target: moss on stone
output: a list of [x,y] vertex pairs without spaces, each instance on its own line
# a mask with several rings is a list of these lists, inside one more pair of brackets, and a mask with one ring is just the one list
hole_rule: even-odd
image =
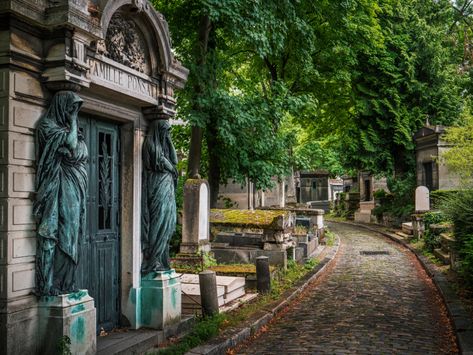
[[242,226],[248,228],[274,228],[279,229],[283,226],[277,222],[281,219],[287,219],[289,216],[289,212],[278,210],[247,210],[225,209],[212,209],[210,216],[210,223],[227,226]]
[[[218,265],[209,267],[209,269],[215,271],[218,275],[237,276],[244,276],[254,274],[256,274],[256,266],[253,264],[222,264]],[[270,266],[270,272],[273,272],[275,270],[275,266]]]

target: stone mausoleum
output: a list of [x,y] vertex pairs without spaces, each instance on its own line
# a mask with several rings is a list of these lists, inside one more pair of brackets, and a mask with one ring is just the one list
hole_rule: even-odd
[[446,127],[439,125],[433,125],[427,124],[414,134],[414,140],[416,147],[416,172],[417,186],[426,186],[430,191],[435,190],[450,190],[459,188],[461,185],[460,177],[448,170],[447,166],[437,159],[450,148],[449,144],[442,139],[443,134],[445,134]]
[[84,101],[79,114],[79,127],[88,149],[88,192],[85,236],[79,242],[78,288],[88,290],[96,311],[96,331],[111,329],[118,326],[129,326],[136,329],[143,325],[142,308],[140,303],[141,275],[141,246],[140,237],[142,165],[142,143],[150,122],[157,119],[171,119],[175,113],[174,90],[184,87],[188,72],[173,56],[167,22],[146,0],[4,0],[0,2],[0,354],[33,354],[41,352],[44,328],[49,326],[33,292],[35,285],[36,224],[32,214],[32,206],[35,199],[35,175],[36,169],[35,132],[38,120],[48,107],[54,94],[59,91],[73,91]]

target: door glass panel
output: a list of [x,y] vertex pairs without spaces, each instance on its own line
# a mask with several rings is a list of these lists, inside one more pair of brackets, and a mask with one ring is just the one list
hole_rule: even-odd
[[99,132],[99,142],[98,140],[99,155],[98,159],[99,163],[99,211],[98,230],[107,230],[111,229],[112,195],[112,169],[113,165],[112,156],[112,139],[111,135],[103,132]]

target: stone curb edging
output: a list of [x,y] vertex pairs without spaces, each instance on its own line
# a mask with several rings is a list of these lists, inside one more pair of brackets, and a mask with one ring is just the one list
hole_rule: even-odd
[[335,223],[347,224],[364,228],[381,234],[402,245],[414,254],[424,269],[434,282],[434,284],[442,297],[454,326],[455,332],[460,350],[460,353],[464,355],[473,355],[473,320],[469,317],[464,306],[446,278],[442,273],[433,268],[431,262],[424,256],[420,254],[409,244],[395,234],[385,231],[381,227],[359,223],[342,221],[331,221]]
[[298,285],[296,289],[292,291],[288,296],[284,298],[275,306],[271,309],[264,309],[267,313],[255,321],[250,325],[240,330],[225,341],[213,344],[212,342],[196,347],[187,352],[185,355],[225,355],[227,350],[237,345],[258,332],[261,328],[267,324],[309,286],[309,284],[316,280],[332,262],[339,251],[340,239],[337,234],[335,244],[331,246],[324,258],[312,271],[312,275],[306,278],[302,285]]

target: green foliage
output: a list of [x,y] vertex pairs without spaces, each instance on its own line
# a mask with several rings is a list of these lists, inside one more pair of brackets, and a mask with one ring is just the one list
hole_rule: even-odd
[[470,158],[473,156],[473,117],[469,111],[464,113],[463,117],[462,125],[448,128],[446,133],[443,137],[444,140],[451,145],[451,148],[443,153],[440,159],[445,163],[449,170],[458,174],[465,185],[471,185],[473,177],[473,159]]
[[180,172],[184,171],[187,163],[188,153],[190,141],[190,125],[174,125],[171,130],[172,140],[178,156],[178,160],[177,170]]
[[187,335],[176,344],[172,345],[167,348],[154,352],[154,354],[165,355],[180,355],[186,353],[191,349],[218,335],[220,329],[226,318],[226,316],[222,314],[218,314],[211,317],[203,318],[199,319],[189,334]]
[[431,224],[439,224],[445,222],[449,221],[448,220],[445,214],[441,211],[431,211],[423,214],[423,218],[426,230]]
[[308,270],[311,270],[315,268],[319,263],[319,261],[317,259],[313,258],[308,258],[304,264],[304,268]]
[[206,269],[210,267],[218,265],[217,261],[212,253],[208,252],[204,252],[203,254],[202,252],[203,268],[204,269]]
[[438,209],[442,205],[442,201],[446,199],[450,199],[455,197],[459,190],[435,190],[430,192],[431,205],[432,209]]
[[460,260],[460,272],[465,279],[473,286],[473,190],[460,190],[458,193],[443,200],[441,207],[442,210],[448,219],[453,222],[453,226],[455,238],[455,247],[458,252]]
[[[428,118],[432,124],[451,124],[458,120],[468,103],[465,96],[473,91],[473,71],[464,63],[472,62],[461,44],[468,43],[470,31],[458,19],[458,12],[449,0],[364,0],[360,1],[290,0],[153,0],[154,6],[167,17],[178,58],[191,70],[186,88],[179,93],[178,114],[189,123],[203,128],[205,144],[201,174],[225,182],[228,178],[244,184],[248,177],[259,188],[266,189],[272,187],[271,177],[286,175],[292,166],[298,169],[327,169],[333,176],[361,169],[406,180],[402,175],[414,171],[415,157],[412,135]],[[188,134],[177,139],[182,147],[189,145]],[[399,216],[407,215],[408,207],[393,213]],[[202,42],[201,32],[207,33],[206,41]]]
[[71,340],[69,336],[65,335],[59,339],[57,344],[58,352],[61,355],[72,355],[72,353],[70,349],[71,344]]
[[381,201],[381,205],[376,207],[372,210],[372,214],[376,215],[380,219],[385,213],[395,218],[395,224],[399,224],[406,220],[408,220],[410,216],[414,211],[414,193],[416,185],[415,175],[413,173],[409,173],[402,178],[395,179],[391,177],[387,178],[388,187],[391,192],[385,194]]
[[336,237],[334,233],[331,231],[327,229],[325,229],[325,241],[326,245],[331,247],[332,246],[335,244]]
[[[340,154],[346,167],[357,168],[387,175],[412,171],[414,166],[414,146],[411,136],[425,121],[426,117],[430,118],[431,123],[449,124],[459,116],[462,106],[461,90],[463,82],[457,71],[459,59],[456,50],[456,45],[449,30],[450,26],[453,22],[454,12],[448,1],[392,0],[376,1],[377,6],[362,18],[352,18],[352,22],[368,18],[372,30],[353,34],[357,37],[356,44],[350,45],[348,61],[346,65],[347,74],[344,78],[342,88],[346,90],[345,112],[334,119],[323,114],[317,125],[322,133],[330,127],[337,131],[341,142]],[[361,11],[352,4],[350,11]],[[346,36],[346,34],[336,30],[335,35]]]
[[432,212],[427,212],[423,214],[423,218],[425,226],[425,232],[424,236],[425,246],[428,252],[433,252],[433,250],[440,247],[440,240],[441,242],[440,234],[432,233],[428,227],[433,224],[438,224],[449,221],[448,220],[444,213],[440,211],[430,211]]

